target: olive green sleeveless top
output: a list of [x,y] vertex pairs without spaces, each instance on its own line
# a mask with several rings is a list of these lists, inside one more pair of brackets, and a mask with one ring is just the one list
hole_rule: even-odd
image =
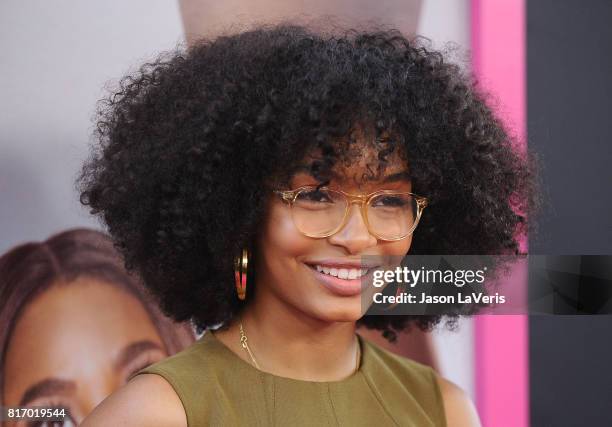
[[393,354],[359,337],[362,354],[359,369],[347,379],[331,382],[314,382],[284,378],[260,371],[240,358],[210,333],[205,333],[202,337],[185,350],[139,371],[136,375],[146,373],[159,374],[171,384],[184,406],[189,427],[212,426],[389,426],[446,426],[443,403],[435,372],[429,367]]

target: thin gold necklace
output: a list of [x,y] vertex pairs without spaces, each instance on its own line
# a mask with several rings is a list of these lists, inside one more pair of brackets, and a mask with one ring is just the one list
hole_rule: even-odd
[[243,328],[242,321],[240,321],[240,342],[242,347],[246,350],[252,361],[254,366],[259,370],[261,370],[250,349],[248,345],[248,339],[245,332]]
[[[242,347],[248,354],[254,366],[259,370],[261,370],[251,350],[248,345],[248,338],[244,330],[241,319],[240,321],[239,327],[240,337],[240,343]],[[361,350],[357,336],[355,337],[357,341],[356,357],[356,361],[355,368],[353,373],[357,372],[359,368],[361,354]]]

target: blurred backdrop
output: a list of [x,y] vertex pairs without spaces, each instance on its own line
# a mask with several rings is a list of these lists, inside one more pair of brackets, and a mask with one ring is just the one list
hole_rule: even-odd
[[[438,49],[454,42],[453,61],[472,68],[497,104],[498,111],[520,140],[541,153],[547,203],[538,235],[530,236],[530,250],[539,253],[611,253],[612,238],[610,189],[612,173],[609,143],[612,132],[609,117],[612,105],[612,64],[608,53],[612,39],[612,3],[605,0],[554,2],[550,0],[377,0],[250,1],[174,0],[89,1],[67,0],[3,0],[0,7],[0,254],[23,241],[41,240],[58,231],[77,226],[100,227],[79,204],[73,182],[88,151],[96,102],[120,77],[157,53],[203,36],[256,22],[292,18],[308,19],[333,15],[339,23],[382,22],[406,33],[427,36]],[[610,319],[529,319],[517,316],[511,319],[469,319],[461,322],[456,332],[442,330],[434,332],[435,354],[441,373],[464,388],[476,401],[486,426],[539,426],[584,425],[577,420],[590,419],[589,425],[605,425],[603,407],[610,403],[612,377],[604,364],[612,355],[612,344],[602,335],[609,331]]]

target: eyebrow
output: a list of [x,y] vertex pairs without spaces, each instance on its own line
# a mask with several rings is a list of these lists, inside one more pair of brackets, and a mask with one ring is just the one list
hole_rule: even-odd
[[19,403],[19,406],[25,406],[32,401],[38,398],[43,397],[51,396],[59,394],[67,395],[68,394],[73,394],[76,390],[76,385],[73,381],[63,380],[56,378],[47,378],[36,383],[27,389],[24,394]]
[[395,173],[387,176],[384,178],[383,183],[388,183],[402,181],[411,182],[412,179],[410,173],[407,171],[403,171],[401,172]]
[[141,340],[133,343],[125,347],[120,353],[117,357],[115,364],[115,369],[120,370],[125,367],[128,363],[140,354],[147,351],[152,350],[158,350],[163,352],[165,350],[155,342],[148,340]]
[[[407,171],[401,171],[387,176],[383,179],[383,183],[390,183],[402,181],[411,182],[412,180],[411,174]],[[294,174],[303,173],[312,176],[310,169],[306,166],[301,166],[295,169]],[[331,170],[329,173],[331,177],[336,179],[340,177],[335,171]]]

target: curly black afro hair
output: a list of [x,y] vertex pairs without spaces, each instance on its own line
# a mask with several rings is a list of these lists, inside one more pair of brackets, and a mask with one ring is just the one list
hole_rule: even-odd
[[[410,254],[512,254],[518,251],[517,235],[531,204],[533,176],[530,160],[513,149],[512,140],[460,68],[417,40],[409,40],[394,30],[356,30],[326,33],[294,25],[277,25],[201,41],[190,47],[163,55],[122,80],[117,91],[100,103],[95,148],[79,179],[82,202],[103,219],[130,268],[136,268],[167,314],[179,321],[191,319],[201,330],[228,321],[245,304],[237,299],[234,287],[233,260],[243,247],[252,247],[265,215],[265,204],[273,183],[287,183],[297,164],[316,149],[324,156],[311,164],[312,173],[322,180],[346,150],[333,141],[350,134],[358,123],[368,123],[378,134],[389,133],[393,138],[380,138],[379,160],[383,166],[387,155],[397,148],[408,157],[414,192],[427,196],[430,202],[413,239]],[[425,329],[440,321],[440,316],[364,316],[358,323],[381,330],[389,338],[413,324]]]

